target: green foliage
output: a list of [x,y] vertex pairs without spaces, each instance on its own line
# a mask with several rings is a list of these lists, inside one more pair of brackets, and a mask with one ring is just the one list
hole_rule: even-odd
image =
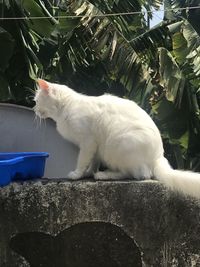
[[[0,17],[37,17],[37,19],[7,20],[0,20],[0,95],[1,101],[6,101],[31,105],[31,95],[30,90],[34,88],[37,77],[43,77],[48,80],[65,83],[79,91],[92,95],[97,95],[108,92],[135,100],[151,114],[161,131],[166,148],[167,156],[175,167],[188,168],[200,170],[200,108],[200,32],[199,23],[200,9],[187,10],[189,9],[177,10],[181,8],[199,5],[198,0],[187,1],[175,0],[164,0],[165,11],[164,21],[152,29],[149,29],[144,10],[149,12],[160,7],[163,2],[162,0],[94,0],[87,1],[81,0],[50,0],[46,1],[36,0],[7,0],[0,4]],[[122,13],[125,12],[143,12],[132,15],[123,15],[109,16],[108,13]],[[48,17],[44,20],[38,17]]]

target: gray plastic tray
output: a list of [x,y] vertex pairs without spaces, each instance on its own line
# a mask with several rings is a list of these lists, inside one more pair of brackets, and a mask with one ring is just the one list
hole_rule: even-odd
[[78,148],[61,137],[57,132],[55,123],[53,121],[49,120],[42,121],[40,125],[39,119],[36,118],[34,113],[32,109],[26,107],[8,104],[0,104],[0,152],[34,152],[41,151],[48,152],[50,155],[47,160],[45,174],[44,176],[48,178],[64,178],[67,176],[68,172],[75,169],[78,152]]

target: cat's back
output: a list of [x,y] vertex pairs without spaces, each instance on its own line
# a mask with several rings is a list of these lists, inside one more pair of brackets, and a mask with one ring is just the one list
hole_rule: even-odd
[[77,107],[78,109],[81,108],[82,112],[80,113],[85,114],[95,114],[98,116],[107,114],[109,117],[113,116],[117,116],[119,115],[127,117],[133,117],[137,118],[139,116],[148,116],[146,112],[142,109],[133,101],[115,96],[114,95],[106,94],[99,96],[90,96],[78,94],[78,98],[74,100],[72,107]]
[[126,99],[107,94],[101,96],[96,98],[96,100],[98,107],[103,110],[102,111],[107,113],[110,116],[120,116],[126,118],[135,119],[139,120],[140,119],[144,119],[152,121],[148,114],[133,101]]
[[97,101],[96,101],[99,106],[103,108],[108,109],[111,111],[125,110],[131,110],[139,108],[139,106],[133,101],[115,96],[109,94],[105,94],[96,98]]
[[133,101],[108,94],[105,94],[97,97],[93,96],[80,95],[75,104],[77,108],[73,108],[73,113],[77,119],[77,116],[83,119],[88,121],[88,124],[94,124],[94,128],[98,128],[97,126],[111,130],[110,128],[127,128],[127,124],[131,127],[138,128],[144,128],[148,127],[155,130],[156,126],[148,114]]

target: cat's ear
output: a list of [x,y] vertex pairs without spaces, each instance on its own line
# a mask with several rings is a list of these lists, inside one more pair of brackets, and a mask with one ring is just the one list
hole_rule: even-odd
[[39,86],[39,88],[43,90],[47,93],[49,92],[49,83],[42,79],[38,79],[37,82]]

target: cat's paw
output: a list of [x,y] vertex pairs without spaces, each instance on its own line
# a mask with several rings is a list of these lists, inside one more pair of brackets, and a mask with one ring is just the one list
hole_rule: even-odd
[[67,176],[68,179],[73,180],[77,180],[81,179],[83,175],[82,172],[75,170],[76,171],[71,171]]
[[96,172],[94,175],[94,179],[97,180],[108,180],[109,178],[107,174],[106,173],[106,172],[99,171],[101,172]]
[[94,176],[94,172],[89,170],[88,170],[84,173],[83,177],[86,178],[90,178]]

